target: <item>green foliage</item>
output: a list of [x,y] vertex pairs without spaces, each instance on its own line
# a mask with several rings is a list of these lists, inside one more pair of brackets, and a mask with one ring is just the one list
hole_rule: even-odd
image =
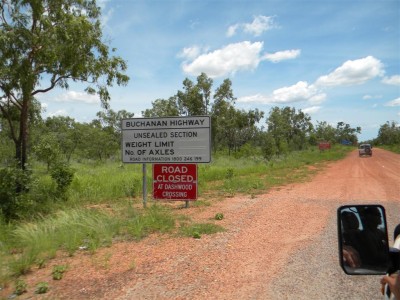
[[216,233],[225,231],[225,229],[221,226],[209,223],[195,223],[197,224],[184,225],[180,227],[180,231],[181,235],[188,237],[200,238],[202,234],[214,234]]
[[14,165],[1,169],[0,170],[0,212],[4,217],[7,221],[14,218],[18,217],[19,213],[26,206],[25,199],[30,187],[33,182],[30,169],[23,171],[19,168]]
[[[105,213],[96,209],[74,209],[61,211],[54,215],[33,222],[21,224],[12,229],[7,233],[8,238],[0,241],[19,250],[19,254],[7,259],[7,266],[3,268],[9,270],[10,275],[17,275],[26,274],[35,263],[54,257],[57,250],[65,250],[69,255],[73,255],[78,249],[94,252],[100,247],[111,245],[113,238],[119,235],[129,238],[140,239],[155,231],[164,233],[172,231],[175,227],[175,219],[167,208],[157,205],[153,205],[141,214],[130,208],[123,207],[120,211],[116,211],[117,215]],[[64,266],[56,266],[53,271],[54,277],[59,277],[65,270]],[[4,225],[0,229],[6,232]]]
[[48,292],[49,288],[49,286],[47,282],[39,282],[36,286],[35,293],[38,294],[43,294]]
[[126,62],[119,57],[110,55],[116,49],[110,49],[102,40],[101,15],[100,10],[95,1],[62,0],[56,2],[47,0],[45,1],[3,1],[0,7],[0,88],[1,95],[0,110],[3,117],[11,124],[17,123],[19,126],[9,126],[10,132],[15,145],[16,156],[19,161],[19,168],[24,169],[28,159],[28,134],[31,126],[30,117],[35,95],[47,92],[57,87],[64,89],[69,88],[68,80],[88,83],[87,92],[91,94],[97,93],[104,107],[108,107],[110,98],[108,88],[114,84],[125,85],[129,79],[125,72],[127,68]]
[[263,157],[267,160],[269,160],[273,158],[278,152],[278,150],[276,142],[272,134],[270,133],[265,133],[261,136],[263,137],[262,142],[262,149]]
[[222,220],[224,217],[223,213],[217,213],[215,216],[215,220]]
[[19,296],[26,292],[27,292],[27,283],[23,280],[22,279],[18,279],[15,283],[15,289],[14,293]]
[[[76,171],[72,182],[68,192],[70,202],[80,204],[83,202],[98,203],[126,197],[139,197],[142,193],[142,181],[141,166],[137,165],[125,165],[121,168],[118,163],[107,162],[109,163],[97,164],[75,164],[73,166]],[[151,178],[148,176],[148,182],[151,182]],[[150,193],[151,185],[148,186]]]
[[57,196],[64,200],[68,199],[67,198],[66,193],[73,180],[74,172],[66,163],[57,163],[56,165],[52,167],[51,174],[52,179],[56,182],[57,186]]
[[376,144],[391,145],[400,145],[400,124],[397,122],[391,121],[393,122],[387,122],[380,127],[378,135],[375,142]]
[[201,234],[200,233],[196,231],[195,233],[194,231],[192,236],[194,237],[192,238],[199,239],[201,238]]
[[243,158],[249,158],[260,157],[262,154],[262,149],[259,147],[257,147],[249,142],[247,142],[242,146],[233,154],[234,158],[238,158],[236,159]]
[[47,170],[49,170],[51,165],[58,162],[60,158],[61,153],[59,145],[56,139],[52,134],[48,134],[41,137],[40,141],[38,142],[34,148],[34,152],[38,160],[47,164]]
[[156,232],[160,232],[164,233],[169,232],[175,227],[175,220],[171,213],[165,208],[161,206],[157,205],[153,205],[145,211],[144,214],[137,214],[134,212],[128,220],[126,226],[127,233],[131,236],[136,239],[141,239],[151,233]]
[[226,171],[226,173],[225,178],[228,179],[232,179],[234,176],[234,169],[232,168],[228,168]]
[[380,145],[379,147],[387,150],[392,152],[400,154],[400,144],[396,144],[394,145],[382,145],[382,146]]
[[[306,148],[308,144],[308,138],[313,130],[313,126],[311,122],[311,117],[300,110],[298,111],[294,108],[287,107],[281,108],[277,107],[273,107],[270,111],[269,115],[267,119],[268,133],[272,135],[280,154],[287,154],[289,151],[302,150]],[[270,153],[266,152],[266,157],[270,157]],[[271,143],[272,139],[267,142]]]
[[53,280],[61,280],[63,276],[65,271],[67,270],[67,266],[65,265],[56,265],[55,267],[54,265],[52,272],[52,276]]
[[349,141],[354,145],[358,142],[357,134],[361,133],[361,127],[353,128],[348,124],[343,122],[338,122],[336,128],[336,134],[337,142],[340,143],[344,140]]
[[163,99],[158,99],[152,102],[152,107],[151,109],[147,109],[141,113],[145,117],[162,117],[175,116],[179,116],[179,110],[176,96],[173,97],[171,97],[167,100]]

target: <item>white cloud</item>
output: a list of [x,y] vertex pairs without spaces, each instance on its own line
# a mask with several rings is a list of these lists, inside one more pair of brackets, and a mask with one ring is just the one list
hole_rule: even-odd
[[400,106],[400,98],[396,98],[398,99],[395,99],[386,103],[385,106],[395,107],[396,106]]
[[305,101],[313,99],[316,100],[317,98],[320,102],[327,97],[323,94],[319,94],[315,86],[311,85],[304,81],[300,81],[294,85],[288,87],[284,87],[273,91],[273,98],[275,103],[289,103],[294,102]]
[[232,25],[228,28],[227,35],[229,37],[235,35],[238,29],[242,29],[245,33],[248,33],[254,36],[259,36],[264,32],[273,28],[277,27],[274,22],[274,17],[268,16],[264,16],[260,15],[258,16],[254,16],[253,21],[250,23],[240,23]]
[[238,100],[236,101],[243,103],[271,103],[269,97],[261,94],[256,94],[254,95],[246,96],[238,98]]
[[304,81],[300,81],[294,85],[287,87],[285,87],[274,90],[272,94],[268,96],[266,96],[259,94],[238,98],[238,102],[247,103],[276,104],[284,104],[298,102],[308,102],[311,104],[318,104],[322,102],[326,99],[326,94],[320,92],[315,86],[311,85]]
[[381,99],[382,97],[382,95],[365,95],[361,98],[364,100],[377,99]]
[[322,76],[318,78],[315,84],[319,86],[329,86],[352,85],[357,85],[362,84],[373,78],[384,75],[383,64],[379,60],[371,56],[369,56],[364,58],[356,60],[352,60],[346,61],[343,65],[339,67],[331,73],[327,75]]
[[309,107],[301,110],[304,111],[302,112],[309,114],[313,114],[317,112],[321,109],[321,106],[311,106],[313,107]]
[[395,85],[400,86],[400,75],[394,75],[390,77],[384,77],[382,81],[385,84],[391,85]]
[[309,98],[308,101],[311,104],[319,104],[325,101],[327,97],[327,94],[319,91],[319,92]]
[[185,59],[189,59],[190,60],[194,59],[199,56],[202,52],[202,48],[199,46],[194,46],[190,47],[185,47],[178,55],[178,57]]
[[252,43],[248,41],[244,41],[242,42],[230,44],[220,49],[208,53],[208,49],[195,46],[185,48],[177,55],[185,60],[182,65],[184,73],[192,75],[197,75],[203,72],[212,78],[234,74],[238,71],[247,70],[252,70],[256,69],[261,61],[268,60],[278,62],[287,59],[291,59],[295,58],[300,54],[300,50],[292,50],[280,51],[273,54],[262,55],[263,46],[263,42],[256,42]]
[[57,102],[81,102],[89,104],[99,104],[100,102],[98,95],[91,95],[87,93],[83,92],[69,91],[56,97],[55,100]]
[[252,23],[248,23],[243,25],[245,33],[246,32],[252,34],[255,36],[260,36],[263,32],[275,27],[273,20],[273,17],[260,15],[260,16],[255,16]]
[[294,50],[290,50],[280,51],[273,53],[268,53],[263,56],[263,60],[264,59],[277,63],[275,62],[279,62],[283,60],[292,59],[296,58],[300,55],[301,51],[302,50],[296,49]]
[[61,116],[68,116],[68,112],[64,109],[63,109],[50,113],[48,113],[48,117]]
[[[263,47],[263,42],[257,42],[251,43],[246,41],[239,43],[231,44],[215,51],[203,54],[197,57],[192,63],[184,62],[182,65],[183,70],[186,74],[197,75],[204,71],[210,78],[225,76],[228,74],[233,74],[238,71],[243,70],[254,70],[258,65],[261,60],[260,57],[260,53]],[[187,49],[185,53],[191,53]]]
[[239,24],[234,24],[236,25],[233,25],[229,27],[226,35],[229,37],[231,37],[231,36],[235,35],[237,30],[240,26]]

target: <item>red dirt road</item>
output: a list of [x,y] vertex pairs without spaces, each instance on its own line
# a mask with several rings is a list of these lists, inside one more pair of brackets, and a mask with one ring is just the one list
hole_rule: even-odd
[[379,297],[379,278],[368,276],[345,276],[338,266],[336,228],[336,210],[339,205],[351,203],[380,203],[387,208],[389,231],[400,221],[400,155],[374,148],[374,156],[359,158],[356,150],[343,160],[331,164],[308,182],[290,185],[276,189],[252,199],[248,196],[230,198],[214,203],[209,207],[193,207],[184,211],[194,219],[212,223],[214,215],[222,211],[225,218],[217,223],[226,228],[226,232],[203,237],[199,239],[169,237],[154,235],[138,243],[121,243],[100,251],[94,255],[80,254],[72,258],[58,258],[53,264],[69,264],[69,270],[61,281],[51,281],[51,267],[35,271],[27,279],[30,285],[40,281],[48,281],[51,286],[50,292],[41,297],[29,293],[20,298],[55,299],[294,299],[371,299]]

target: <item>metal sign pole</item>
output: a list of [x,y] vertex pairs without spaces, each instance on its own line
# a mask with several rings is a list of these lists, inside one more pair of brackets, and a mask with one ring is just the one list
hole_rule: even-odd
[[143,207],[146,208],[147,200],[147,171],[145,162],[142,166],[143,178]]

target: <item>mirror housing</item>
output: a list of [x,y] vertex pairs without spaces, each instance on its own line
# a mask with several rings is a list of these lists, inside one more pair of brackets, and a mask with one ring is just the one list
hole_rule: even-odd
[[340,264],[345,273],[349,275],[382,275],[387,273],[391,268],[391,261],[389,253],[389,248],[385,210],[383,206],[379,205],[346,205],[338,208],[337,212],[338,226],[338,233],[339,255]]

